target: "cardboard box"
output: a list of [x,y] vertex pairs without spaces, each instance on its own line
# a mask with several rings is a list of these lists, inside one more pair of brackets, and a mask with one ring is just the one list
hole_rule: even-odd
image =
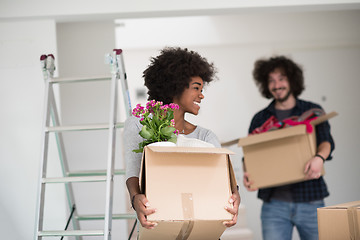
[[[310,135],[306,131],[306,126],[302,124],[300,125],[285,128],[252,135],[245,138],[239,139],[238,143],[243,149],[245,167],[250,176],[249,180],[255,183],[250,187],[257,188],[261,188],[270,187],[304,181],[305,177],[304,171],[306,163],[316,154],[316,136],[314,130]],[[310,123],[314,126],[328,119],[337,115],[336,111],[331,113],[321,116]]]
[[159,240],[183,239],[196,240],[210,239],[218,240],[226,228],[223,224],[223,221],[232,219],[232,215],[223,208],[229,205],[228,201],[232,193],[231,189],[236,189],[236,181],[232,166],[229,158],[229,154],[234,154],[230,151],[222,148],[169,147],[151,146],[144,147],[140,179],[141,191],[147,196],[152,208],[156,208],[157,212],[148,216],[147,219],[158,223],[156,227],[150,230],[140,227],[139,232],[139,240],[146,240],[154,239]]
[[350,202],[327,207],[319,208],[317,210],[318,220],[319,240],[360,240],[360,201],[353,201],[355,202]]

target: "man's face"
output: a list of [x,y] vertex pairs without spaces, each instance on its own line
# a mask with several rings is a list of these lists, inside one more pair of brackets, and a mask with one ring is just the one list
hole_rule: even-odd
[[288,80],[287,76],[279,69],[275,69],[274,71],[269,74],[268,83],[268,88],[274,99],[279,102],[283,102],[287,100],[291,94],[289,81]]

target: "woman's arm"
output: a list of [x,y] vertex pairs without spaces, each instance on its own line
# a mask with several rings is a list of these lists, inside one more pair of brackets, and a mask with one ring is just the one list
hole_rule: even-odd
[[135,153],[131,150],[138,149],[138,143],[142,141],[142,139],[138,134],[141,128],[141,126],[138,119],[134,117],[129,117],[125,123],[124,133],[125,145],[126,171],[126,176],[127,178],[126,183],[128,190],[132,207],[136,211],[137,217],[143,227],[150,229],[154,227],[157,223],[147,222],[146,216],[155,212],[155,209],[151,209],[148,201],[144,194],[141,194],[139,183],[139,175],[141,163],[141,153]]
[[148,222],[146,216],[147,216],[155,212],[156,210],[157,209],[150,208],[150,204],[145,195],[140,192],[139,182],[139,178],[137,177],[131,177],[127,179],[126,183],[130,197],[130,199],[132,206],[136,212],[138,220],[139,220],[142,226],[148,229],[150,229],[154,228],[157,224],[154,222]]
[[237,223],[238,211],[241,200],[240,195],[238,189],[233,189],[233,191],[232,195],[229,200],[229,203],[232,204],[233,207],[225,207],[226,210],[233,215],[233,219],[232,220],[223,222],[223,223],[226,227],[230,227],[235,225]]

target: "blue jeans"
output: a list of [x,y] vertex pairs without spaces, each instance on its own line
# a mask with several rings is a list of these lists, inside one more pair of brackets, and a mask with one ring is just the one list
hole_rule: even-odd
[[293,228],[295,226],[299,233],[301,240],[318,240],[317,208],[324,207],[324,201],[320,200],[311,202],[301,203],[287,202],[273,199],[269,202],[265,202],[263,203],[261,215],[263,240],[291,240]]

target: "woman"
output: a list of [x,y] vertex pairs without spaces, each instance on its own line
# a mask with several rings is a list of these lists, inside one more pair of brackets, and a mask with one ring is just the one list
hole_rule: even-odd
[[[216,71],[212,63],[208,63],[206,59],[202,57],[197,53],[186,49],[176,48],[166,48],[162,50],[160,55],[151,59],[151,63],[144,73],[145,85],[148,89],[149,100],[162,101],[164,104],[175,103],[179,105],[179,109],[174,110],[175,127],[180,133],[190,138],[195,138],[213,144],[216,148],[221,146],[215,134],[209,130],[193,124],[185,120],[185,113],[197,115],[199,111],[201,102],[204,97],[202,91],[205,84],[209,83],[214,79]],[[138,148],[138,143],[144,140],[138,134],[142,126],[139,122],[139,118],[131,117],[125,122],[125,131],[126,147],[125,156],[127,161],[126,182],[132,205],[137,214],[137,217],[143,227],[150,229],[155,227],[156,223],[147,221],[146,216],[154,213],[156,209],[151,208],[150,204],[144,194],[141,194],[139,184],[139,176],[141,161],[141,153],[135,153],[131,150]],[[233,204],[234,208],[228,208],[227,211],[234,215],[233,220],[224,222],[225,226],[229,227],[236,224],[240,199],[239,193],[236,189],[228,201]]]

